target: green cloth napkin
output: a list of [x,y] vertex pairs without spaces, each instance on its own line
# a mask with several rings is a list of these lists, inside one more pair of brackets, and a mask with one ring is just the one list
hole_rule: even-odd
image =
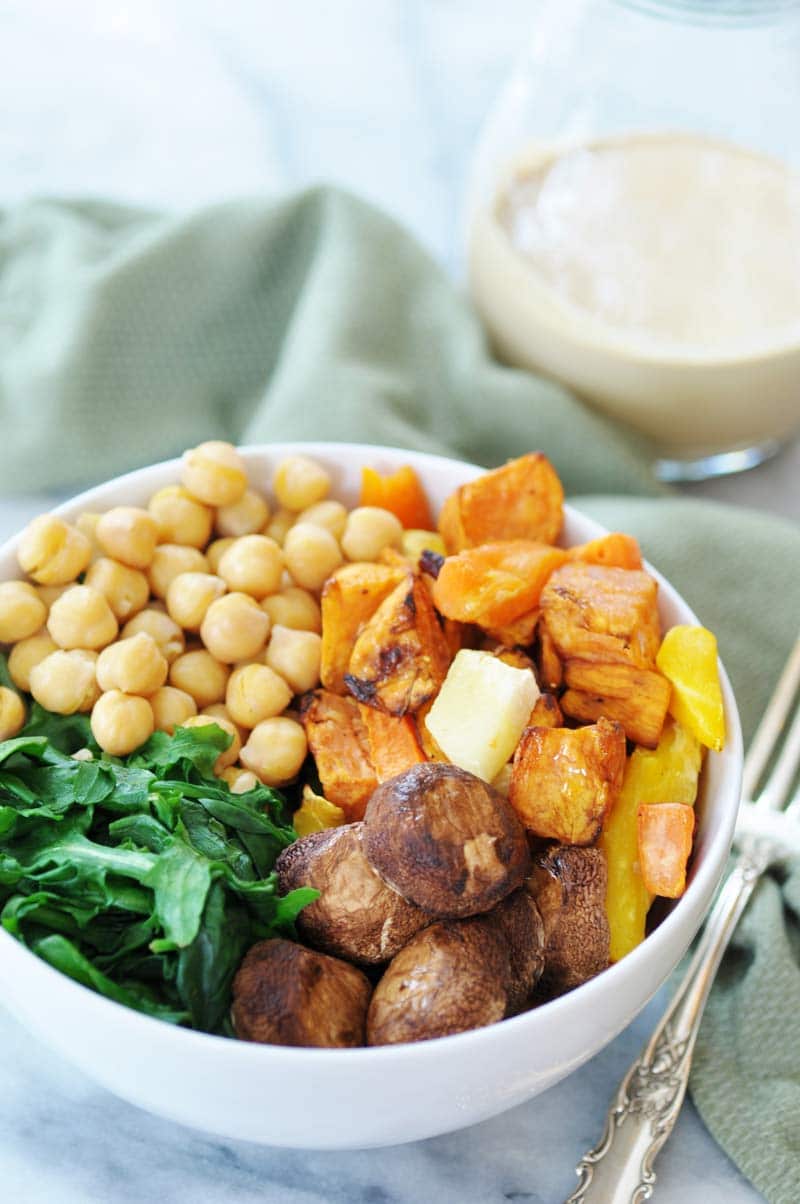
[[[175,453],[204,438],[223,437],[242,442],[308,438],[376,442],[451,454],[491,466],[532,447],[545,449],[580,507],[610,526],[637,534],[648,556],[682,591],[706,625],[715,630],[740,703],[746,733],[751,733],[796,634],[800,597],[800,530],[786,522],[746,511],[667,496],[653,481],[641,446],[555,385],[494,363],[469,304],[428,256],[392,221],[351,197],[323,188],[282,203],[241,201],[178,219],[101,203],[37,202],[0,215],[0,471],[6,492],[78,486]],[[755,1185],[777,1204],[796,1204],[800,1134],[800,878],[795,874],[782,885],[776,876],[761,887],[713,995],[697,1052],[693,1094],[709,1127]]]

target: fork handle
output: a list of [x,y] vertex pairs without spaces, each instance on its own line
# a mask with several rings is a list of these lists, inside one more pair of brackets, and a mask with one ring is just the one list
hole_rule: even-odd
[[743,854],[721,889],[684,977],[647,1045],[625,1075],[609,1110],[602,1139],[578,1164],[579,1185],[564,1204],[641,1204],[652,1197],[656,1177],[653,1168],[654,1160],[673,1128],[686,1092],[694,1047],[705,1005],[717,970],[738,921],[767,863],[754,848]]

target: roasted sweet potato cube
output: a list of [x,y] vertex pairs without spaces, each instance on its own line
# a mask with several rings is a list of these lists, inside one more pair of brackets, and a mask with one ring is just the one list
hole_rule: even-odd
[[326,799],[344,811],[346,822],[362,819],[368,801],[378,782],[370,759],[368,735],[360,714],[358,703],[348,696],[340,696],[322,688],[306,698],[302,715],[309,747],[313,756]]
[[326,688],[340,694],[346,693],[344,678],[358,633],[391,591],[409,575],[406,566],[360,563],[354,563],[342,567],[334,572],[325,585],[321,599],[322,621],[322,635],[320,680]]
[[552,691],[559,689],[563,681],[563,665],[546,625],[541,620],[538,625],[538,632],[537,679],[542,689]]
[[639,864],[645,888],[652,894],[670,898],[678,898],[684,893],[686,882],[686,866],[691,853],[695,821],[694,808],[682,803],[640,804],[637,813],[638,847]]
[[384,600],[362,629],[354,645],[345,679],[346,686],[359,701],[397,716],[416,711],[437,692],[446,675],[451,658],[450,650],[432,603],[428,587],[418,573],[401,582]]
[[539,608],[535,608],[510,623],[497,627],[487,628],[487,633],[499,643],[507,647],[517,647],[528,648],[533,644],[540,617],[540,612]]
[[558,701],[554,695],[549,693],[541,693],[532,710],[529,720],[528,726],[534,726],[556,728],[564,726],[564,717]]
[[567,661],[565,668],[565,680],[568,688],[560,699],[564,713],[583,722],[596,720],[602,715],[622,724],[629,739],[648,748],[655,748],[660,738],[671,696],[670,682],[657,671],[619,663],[603,664],[587,661]]
[[564,551],[539,542],[523,540],[515,540],[492,543],[468,549],[446,559],[433,585],[433,599],[439,612],[449,618],[478,625],[485,629],[501,627],[525,616],[537,608],[542,590],[549,577],[567,559]]
[[581,545],[577,545],[568,549],[568,557],[570,561],[579,561],[589,564],[594,564],[633,570],[641,570],[643,566],[642,556],[637,540],[631,535],[616,532],[605,535]]
[[460,487],[446,502],[439,519],[439,530],[449,551],[456,552],[493,541],[523,539],[552,544],[558,538],[563,522],[563,489],[557,474],[542,452],[533,452],[522,456]]
[[371,761],[378,783],[382,783],[404,772],[414,765],[427,760],[421,745],[415,721],[410,715],[397,716],[388,714],[373,707],[359,704],[361,717],[367,734]]
[[566,564],[554,571],[541,593],[541,606],[544,623],[560,658],[608,663],[621,662],[648,668],[654,667],[661,636],[657,604],[657,582],[645,572],[576,562]]
[[605,817],[621,789],[626,754],[625,736],[622,726],[601,718],[596,725],[573,730],[563,728],[527,727],[515,752],[509,799],[528,830],[538,836],[574,845],[589,845],[597,838]]

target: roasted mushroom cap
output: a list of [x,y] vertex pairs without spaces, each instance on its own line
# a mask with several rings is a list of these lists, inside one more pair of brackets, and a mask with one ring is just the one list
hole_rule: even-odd
[[257,943],[248,951],[234,979],[232,1017],[235,1033],[241,1039],[268,1044],[314,1047],[356,1047],[364,1044],[366,1015],[372,988],[366,976],[355,967],[287,940],[272,939]]
[[506,986],[508,955],[495,930],[480,918],[459,921],[440,921],[419,932],[392,961],[375,989],[367,1018],[367,1044],[374,1045],[420,1041],[464,1031],[487,1025],[503,1018],[508,1006]]
[[494,928],[507,952],[509,959],[509,966],[506,980],[507,996],[506,1016],[524,1010],[543,972],[545,964],[545,940],[543,923],[536,902],[526,889],[519,889],[509,896],[481,919]]
[[607,868],[603,853],[599,849],[568,846],[557,846],[535,856],[533,871],[527,885],[537,904],[543,921],[545,937],[545,966],[542,985],[552,993],[561,993],[581,984],[607,967],[609,963],[609,929],[605,907],[607,880]]
[[531,861],[523,826],[508,802],[482,780],[451,764],[431,762],[420,764],[379,786],[370,799],[363,824],[362,847],[371,865],[389,886],[425,911],[442,918],[459,918],[487,911],[524,881]]
[[433,919],[384,883],[365,858],[361,842],[362,823],[356,823],[310,834],[283,850],[276,863],[279,893],[284,894],[299,886],[305,885],[321,891],[320,897],[300,912],[296,927],[302,938],[314,947],[356,962],[375,964],[388,961],[422,928]]

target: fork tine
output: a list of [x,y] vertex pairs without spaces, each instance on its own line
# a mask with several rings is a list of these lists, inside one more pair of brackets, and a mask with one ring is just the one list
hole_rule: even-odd
[[800,683],[800,637],[798,637],[768,706],[757,729],[744,764],[742,790],[744,799],[752,800],[768,761],[785,725],[789,711]]
[[796,711],[786,738],[773,770],[769,776],[764,788],[755,801],[760,808],[778,809],[783,805],[791,789],[800,761],[800,704]]

